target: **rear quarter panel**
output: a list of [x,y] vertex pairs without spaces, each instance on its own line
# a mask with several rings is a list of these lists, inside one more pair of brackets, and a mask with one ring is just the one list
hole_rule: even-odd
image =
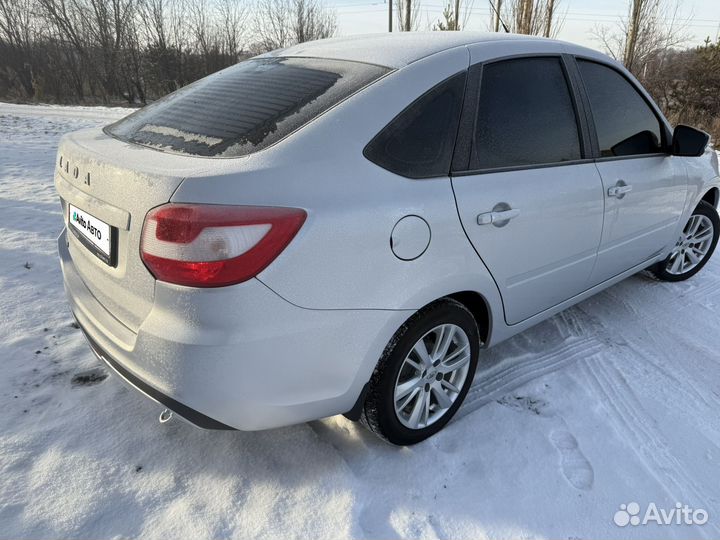
[[[468,67],[468,48],[460,47],[427,58],[390,74],[302,128],[277,145],[246,158],[219,161],[217,174],[185,179],[173,196],[173,201],[304,207],[309,217],[298,235],[278,258],[257,277],[284,299],[298,306],[313,309],[417,309],[437,298],[453,292],[472,290],[482,293],[491,306],[501,307],[499,295],[490,275],[471,247],[461,227],[448,177],[426,180],[410,180],[384,170],[363,157],[362,150],[378,131],[415,99],[441,81]],[[431,244],[422,256],[412,261],[403,261],[394,256],[390,246],[390,235],[397,221],[407,215],[420,215],[431,227]]]

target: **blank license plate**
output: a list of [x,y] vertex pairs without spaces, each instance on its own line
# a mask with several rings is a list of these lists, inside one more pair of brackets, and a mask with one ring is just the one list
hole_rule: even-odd
[[68,205],[70,230],[87,248],[107,264],[113,265],[113,228],[106,223],[87,212],[70,204]]

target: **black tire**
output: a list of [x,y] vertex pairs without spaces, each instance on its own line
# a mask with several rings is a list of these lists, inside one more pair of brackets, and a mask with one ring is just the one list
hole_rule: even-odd
[[650,267],[648,270],[655,278],[662,281],[675,282],[686,280],[693,276],[701,270],[710,259],[716,247],[720,233],[720,218],[716,209],[705,201],[702,200],[691,216],[700,215],[706,216],[711,222],[713,226],[713,239],[707,252],[699,264],[686,272],[681,274],[672,274],[667,270],[668,264],[672,256],[671,254],[664,260]]
[[[471,312],[460,303],[451,299],[442,299],[422,309],[412,316],[395,334],[385,349],[372,376],[360,419],[362,423],[378,436],[393,444],[403,446],[419,443],[441,430],[450,420],[461,405],[472,383],[478,360],[480,341],[477,324]],[[455,324],[463,330],[469,339],[470,351],[470,365],[464,383],[451,407],[433,423],[424,428],[412,429],[402,424],[396,414],[394,404],[395,383],[404,360],[418,340],[440,324]]]

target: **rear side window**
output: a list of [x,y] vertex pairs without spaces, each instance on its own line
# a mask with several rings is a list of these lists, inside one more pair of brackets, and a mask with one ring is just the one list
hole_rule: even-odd
[[428,178],[448,175],[456,138],[462,104],[465,85],[466,73],[462,72],[441,83],[419,98],[402,112],[375,137],[364,149],[364,156],[378,165],[395,173],[410,178]]
[[388,68],[354,62],[312,58],[259,58],[245,61],[194,83],[146,107],[124,119],[106,128],[106,132],[122,140],[170,152],[212,157],[237,157],[262,149],[278,141],[347,97],[388,72]]
[[590,61],[577,60],[590,102],[597,134],[601,157],[623,156],[649,154],[662,152],[662,133],[659,119],[637,89],[622,75],[612,68]]
[[570,91],[560,59],[551,57],[516,59],[496,62],[483,66],[475,136],[475,144],[471,162],[472,170],[538,165],[576,160],[581,158],[579,131]]

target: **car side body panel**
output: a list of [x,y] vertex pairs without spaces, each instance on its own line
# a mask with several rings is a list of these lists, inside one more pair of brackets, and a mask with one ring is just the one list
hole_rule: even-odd
[[[238,169],[220,175],[186,178],[173,195],[172,202],[296,206],[308,211],[307,221],[291,244],[258,278],[275,292],[293,304],[310,309],[417,309],[444,295],[466,290],[481,291],[490,304],[500,309],[501,303],[492,278],[467,241],[458,218],[449,177],[414,180],[395,175],[367,160],[362,153],[364,146],[392,118],[424,92],[448,77],[467,69],[469,58],[466,47],[459,47],[416,62],[386,77],[307,125],[278,145],[255,154],[252,160],[230,160]],[[400,219],[410,215],[422,217],[430,227],[430,242],[424,253],[414,260],[402,260],[393,253],[390,242],[391,232]]]
[[[668,227],[667,247],[656,255],[591,288],[578,288],[542,311],[528,310],[523,321],[507,325],[502,297],[493,276],[464,232],[450,176],[413,181],[381,168],[363,157],[363,148],[387,123],[427,90],[476,63],[510,55],[543,54],[582,54],[607,62],[604,55],[560,42],[530,38],[485,38],[481,43],[465,45],[466,34],[446,33],[444,50],[434,45],[421,48],[422,58],[413,58],[411,41],[431,38],[412,35],[408,46],[391,56],[395,70],[324,113],[274,145],[250,155],[234,159],[164,156],[162,152],[118,142],[96,130],[64,139],[61,151],[87,167],[115,161],[120,157],[151,162],[157,156],[160,170],[135,174],[136,181],[122,185],[122,174],[133,169],[132,159],[111,173],[117,184],[103,193],[104,181],[91,190],[78,185],[61,193],[72,205],[86,195],[111,205],[138,195],[138,185],[155,189],[152,206],[170,202],[297,207],[307,211],[307,221],[286,249],[253,280],[220,289],[181,287],[154,280],[138,259],[133,263],[144,287],[142,309],[124,322],[85,275],[98,267],[64,231],[58,243],[65,284],[73,313],[90,338],[136,378],[204,415],[233,428],[251,430],[277,427],[346,412],[356,403],[392,336],[418,309],[444,296],[472,290],[483,298],[492,326],[484,346],[491,346],[514,335],[665,257],[681,225],[706,191],[720,184],[720,173],[711,164],[711,155],[673,160],[688,174],[689,193],[675,231]],[[399,220],[415,215],[428,225],[429,244],[413,258],[396,256],[397,242],[417,243],[417,236],[390,238]],[[338,58],[360,56],[351,45],[331,41],[324,44],[292,46],[287,53],[299,56],[325,50]],[[144,218],[139,204],[133,210],[128,230],[137,238]],[[58,185],[62,191],[67,174],[56,171]],[[383,51],[378,47],[372,57],[379,62]],[[136,244],[127,243],[129,253],[135,252]],[[119,303],[129,297],[116,292]]]

